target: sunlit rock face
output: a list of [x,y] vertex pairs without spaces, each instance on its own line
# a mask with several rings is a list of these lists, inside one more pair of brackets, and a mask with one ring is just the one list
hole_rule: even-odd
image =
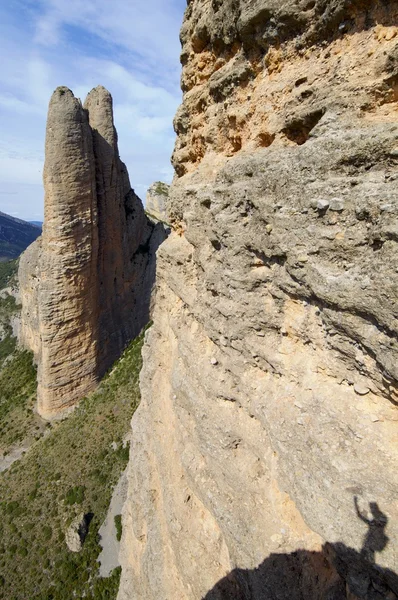
[[148,189],[146,197],[146,209],[147,213],[153,217],[158,220],[163,221],[167,220],[167,208],[169,192],[170,186],[162,182],[159,181],[152,184]]
[[168,199],[168,220],[175,230],[158,252],[157,297],[152,329],[147,333],[141,379],[142,403],[134,417],[128,495],[123,518],[121,600],[275,599],[397,598],[398,533],[397,394],[398,234],[397,3],[390,1],[190,1],[182,27],[183,101],[174,121],[178,136],[173,157],[176,174]]
[[45,200],[45,216],[42,238],[22,256],[20,270],[22,309],[21,341],[34,351],[38,364],[38,410],[43,417],[52,418],[72,406],[97,385],[99,379],[119,355],[129,340],[136,335],[148,321],[150,297],[154,274],[155,250],[163,234],[146,217],[140,200],[131,188],[126,168],[119,158],[116,132],[113,121],[112,98],[108,91],[100,86],[90,92],[84,105],[66,87],[57,88],[50,101],[47,124],[44,176]]

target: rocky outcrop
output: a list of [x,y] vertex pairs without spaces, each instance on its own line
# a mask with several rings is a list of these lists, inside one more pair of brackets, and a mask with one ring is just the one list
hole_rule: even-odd
[[162,226],[157,226],[146,217],[140,200],[131,188],[126,168],[119,158],[116,133],[113,122],[112,99],[108,91],[100,86],[90,92],[83,106],[68,88],[57,88],[51,99],[48,113],[44,175],[45,201],[45,217],[41,239],[28,249],[21,260],[20,272],[22,311],[21,341],[34,351],[38,364],[38,410],[43,417],[50,418],[72,406],[96,386],[98,381],[124,348],[127,342],[138,334],[149,318],[149,303],[154,276],[156,248],[165,236]]
[[146,199],[146,212],[151,216],[158,220],[163,221],[167,220],[167,206],[170,186],[162,182],[157,181],[148,188]]
[[128,499],[124,508],[120,599],[256,599],[397,598],[398,533],[397,370],[398,225],[397,4],[391,1],[212,1],[189,1],[182,30],[183,102],[174,121],[178,136],[173,159],[177,175],[170,190],[168,218],[175,230],[158,252],[157,297],[153,326],[146,336],[141,380],[142,402],[133,419]]
[[33,353],[38,358],[40,351],[39,322],[39,306],[38,301],[39,279],[39,258],[41,250],[41,236],[36,241],[31,244],[21,256],[19,262],[18,276],[19,282],[19,298],[21,305],[21,315],[18,336],[19,343],[24,347],[29,348]]
[[81,513],[75,517],[72,522],[69,526],[65,533],[65,540],[66,544],[71,552],[77,553],[81,551],[89,530],[89,527],[94,514],[91,513]]

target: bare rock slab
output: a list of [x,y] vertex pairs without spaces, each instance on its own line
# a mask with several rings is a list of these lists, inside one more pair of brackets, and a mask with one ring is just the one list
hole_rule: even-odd
[[176,172],[166,205],[173,232],[157,253],[157,302],[143,351],[142,402],[133,419],[128,497],[123,510],[122,571],[119,600],[259,600],[394,599],[398,597],[398,459],[397,436],[398,367],[398,262],[396,220],[398,212],[397,113],[397,3],[392,1],[194,0],[188,2],[181,32],[183,101],[174,121],[177,138],[172,161]]
[[99,530],[99,534],[101,537],[100,543],[102,550],[98,558],[100,565],[100,573],[101,577],[109,577],[112,571],[120,565],[119,550],[120,552],[120,543],[117,539],[115,524],[115,517],[121,514],[124,503],[127,497],[127,473],[123,472],[114,490],[106,518]]

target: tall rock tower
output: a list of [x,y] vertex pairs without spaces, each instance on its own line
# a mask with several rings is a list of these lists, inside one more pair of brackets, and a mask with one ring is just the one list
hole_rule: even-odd
[[98,333],[97,328],[98,310],[97,299],[99,289],[97,271],[98,249],[98,217],[95,178],[95,164],[91,131],[87,115],[78,99],[67,88],[58,88],[51,98],[48,115],[46,138],[44,175],[45,199],[45,217],[43,229],[40,265],[40,285],[38,289],[40,351],[38,389],[39,411],[44,415],[63,408],[66,399],[68,404],[82,396],[94,387],[96,382]]
[[43,416],[49,419],[73,405],[96,386],[99,379],[119,355],[129,340],[138,334],[149,318],[149,303],[154,274],[155,249],[165,236],[164,229],[150,221],[146,216],[140,200],[131,188],[126,167],[119,158],[111,95],[101,85],[90,92],[84,105],[65,87],[57,88],[50,101],[46,137],[46,155],[44,171],[45,215],[42,238],[29,248],[21,259],[20,271],[22,310],[21,341],[34,351],[38,364],[38,411]]

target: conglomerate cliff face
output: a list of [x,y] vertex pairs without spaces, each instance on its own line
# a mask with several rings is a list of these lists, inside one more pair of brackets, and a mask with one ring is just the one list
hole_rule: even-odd
[[42,416],[50,418],[73,405],[96,386],[99,379],[120,354],[128,341],[138,334],[149,318],[150,295],[154,276],[156,247],[164,238],[164,233],[146,217],[140,200],[131,188],[126,168],[119,158],[116,133],[113,121],[112,98],[108,91],[100,86],[90,92],[84,105],[66,87],[57,88],[50,101],[47,125],[44,177],[45,201],[45,217],[41,239],[34,243],[21,258],[20,271],[22,310],[21,342],[33,350],[38,363],[38,410]]
[[191,0],[182,26],[183,102],[174,121],[178,136],[173,160],[177,175],[170,191],[168,212],[174,231],[158,252],[157,295],[153,326],[147,335],[141,379],[142,403],[134,417],[128,495],[123,517],[122,574],[119,600],[276,599],[397,598],[398,534],[398,411],[398,303],[398,109],[398,5],[395,1]]
[[157,181],[151,185],[148,189],[146,197],[146,210],[148,214],[154,217],[159,220],[163,221],[167,219],[167,203],[168,205],[169,188],[171,187],[163,182]]

